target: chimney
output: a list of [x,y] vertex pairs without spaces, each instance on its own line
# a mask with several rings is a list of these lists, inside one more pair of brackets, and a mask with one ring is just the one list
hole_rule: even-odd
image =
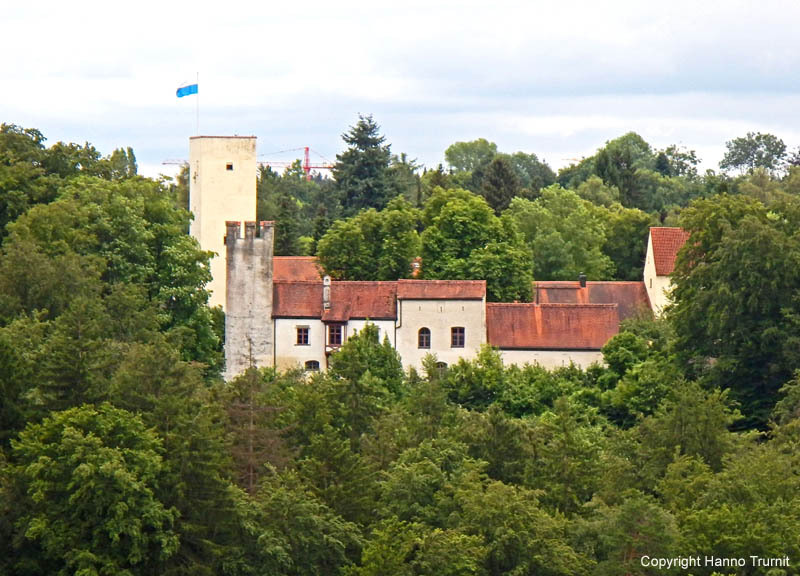
[[586,287],[587,280],[587,276],[583,273],[581,273],[578,278],[580,285],[581,289]]
[[330,297],[330,292],[331,280],[330,276],[327,275],[323,277],[323,310],[329,310],[331,306]]

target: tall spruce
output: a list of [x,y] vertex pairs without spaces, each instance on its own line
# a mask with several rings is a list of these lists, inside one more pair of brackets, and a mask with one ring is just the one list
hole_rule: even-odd
[[342,200],[342,204],[346,214],[351,215],[365,208],[381,209],[388,203],[390,190],[387,180],[386,174],[390,161],[390,145],[384,145],[385,139],[379,132],[379,126],[370,115],[359,115],[359,121],[342,138],[349,148],[344,152],[339,154],[333,172]]

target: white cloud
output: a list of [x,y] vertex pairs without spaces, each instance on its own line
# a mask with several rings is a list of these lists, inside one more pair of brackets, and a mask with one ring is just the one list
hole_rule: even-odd
[[332,158],[342,145],[339,137],[360,113],[373,112],[395,148],[431,165],[439,162],[450,142],[484,136],[495,140],[502,149],[535,151],[559,166],[560,159],[590,154],[606,140],[633,129],[657,146],[679,141],[710,156],[721,156],[725,141],[749,130],[773,131],[793,146],[800,144],[800,83],[796,31],[800,4],[787,0],[647,3],[633,0],[600,3],[592,1],[532,2],[501,0],[490,5],[478,0],[389,3],[358,1],[265,4],[234,0],[225,3],[141,1],[122,5],[98,1],[15,3],[5,8],[0,48],[6,54],[0,120],[39,128],[52,140],[91,141],[106,153],[116,146],[132,145],[143,165],[157,166],[164,157],[184,156],[195,124],[195,97],[176,99],[176,86],[200,72],[201,127],[205,131],[258,134],[264,150],[310,145]]

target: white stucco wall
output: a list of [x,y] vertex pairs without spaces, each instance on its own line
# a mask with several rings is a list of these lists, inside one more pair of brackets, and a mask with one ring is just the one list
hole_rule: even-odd
[[[190,139],[190,208],[195,218],[190,224],[190,234],[198,239],[201,247],[217,254],[211,261],[212,279],[208,287],[211,292],[210,305],[226,307],[225,251],[223,241],[225,234],[225,221],[256,221],[256,137],[221,137],[197,136]],[[227,170],[227,164],[232,164],[232,170]]]
[[[485,302],[481,300],[398,300],[398,327],[396,331],[397,342],[396,347],[401,356],[404,368],[415,367],[421,370],[423,358],[429,353],[435,354],[439,361],[451,364],[462,358],[474,358],[480,347],[486,340]],[[461,348],[451,348],[451,327],[465,327],[465,346]],[[431,349],[418,349],[418,332],[423,326],[431,330]]]
[[525,364],[538,364],[547,369],[553,369],[568,366],[573,363],[584,369],[596,362],[602,364],[603,360],[602,353],[598,351],[522,350],[501,350],[501,355],[505,365],[515,364],[521,367]]
[[[275,349],[276,367],[281,370],[305,366],[305,362],[312,360],[318,361],[322,370],[326,369],[325,342],[325,325],[318,319],[299,318],[295,319],[279,318],[274,320],[275,326]],[[297,345],[297,328],[303,326],[309,327],[309,345]]]
[[652,243],[652,237],[649,235],[644,271],[644,282],[654,315],[659,317],[663,309],[669,302],[669,293],[672,287],[671,281],[669,276],[657,276],[656,271]]

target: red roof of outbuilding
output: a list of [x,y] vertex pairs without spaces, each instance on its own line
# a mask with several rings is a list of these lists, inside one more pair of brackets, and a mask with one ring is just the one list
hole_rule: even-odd
[[397,287],[396,282],[362,281],[331,282],[330,308],[322,313],[322,321],[342,322],[352,319],[394,319],[396,315],[396,299]]
[[619,331],[619,318],[617,305],[611,304],[586,304],[580,305],[562,304],[506,303],[488,303],[486,316],[488,341],[490,345],[505,349],[594,350],[598,350]]
[[673,271],[677,254],[680,249],[689,238],[689,233],[680,228],[662,227],[652,227],[650,230],[650,238],[652,245],[655,266],[657,275],[662,276],[670,275]]
[[273,317],[308,318],[320,318],[322,314],[322,282],[297,282],[275,281],[273,285]]
[[579,281],[544,281],[534,283],[535,302],[539,304],[551,304],[555,303],[574,304],[617,304],[619,308],[619,316],[621,320],[634,316],[643,311],[650,311],[649,299],[643,282],[629,282],[593,281],[587,282],[585,287],[581,287]]
[[273,277],[275,281],[294,281],[317,282],[321,281],[321,277],[316,257],[286,256],[277,256],[273,258]]
[[467,300],[484,298],[486,293],[486,280],[422,280],[402,279],[397,281],[397,298],[402,299],[435,300],[444,299]]

